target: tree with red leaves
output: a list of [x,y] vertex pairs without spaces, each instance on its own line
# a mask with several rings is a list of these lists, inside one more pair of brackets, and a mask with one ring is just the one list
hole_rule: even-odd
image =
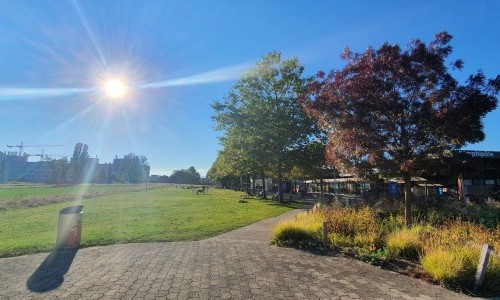
[[[315,81],[308,85],[309,93],[301,96],[300,101],[307,113],[315,118],[320,126],[328,135],[327,155],[329,162],[342,172],[348,172],[365,178],[371,175],[388,177],[393,176],[401,177],[405,183],[405,219],[408,227],[411,222],[411,177],[420,174],[424,163],[431,158],[441,157],[447,152],[484,139],[482,119],[486,114],[496,108],[500,89],[500,76],[487,80],[481,71],[470,76],[465,84],[460,84],[449,72],[446,61],[452,51],[450,34],[444,32],[436,34],[434,41],[427,44],[419,40],[412,41],[406,49],[385,42],[379,49],[368,48],[364,53],[353,53],[347,48],[340,57],[347,63],[343,69],[331,71],[328,75],[319,72]],[[456,60],[450,66],[453,70],[462,68],[463,60]]]

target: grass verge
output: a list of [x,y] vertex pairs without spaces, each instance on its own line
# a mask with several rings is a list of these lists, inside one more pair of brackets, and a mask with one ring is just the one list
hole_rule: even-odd
[[0,257],[13,256],[52,250],[55,245],[59,210],[69,205],[84,204],[82,246],[107,245],[116,243],[197,240],[217,235],[258,221],[285,213],[293,208],[279,205],[272,201],[252,199],[245,203],[238,203],[240,192],[225,190],[210,189],[209,193],[202,195],[195,195],[191,190],[172,187],[166,187],[149,191],[131,192],[109,195],[72,202],[59,203],[36,207],[4,210],[0,212]]
[[[52,204],[67,201],[76,201],[83,199],[94,198],[100,196],[127,192],[136,191],[143,191],[147,188],[145,184],[87,184],[62,186],[56,185],[2,185],[0,187],[0,210],[15,209],[25,207],[34,207]],[[164,188],[168,184],[149,184],[148,189]]]

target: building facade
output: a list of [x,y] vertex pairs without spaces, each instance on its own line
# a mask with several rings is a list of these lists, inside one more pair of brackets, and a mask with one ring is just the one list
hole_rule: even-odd
[[[491,197],[500,199],[500,152],[492,151],[475,151],[461,150],[453,152],[453,165],[443,166],[435,170],[429,170],[421,177],[412,177],[412,191],[415,196],[420,197],[455,195],[461,199],[482,200]],[[310,180],[306,181],[307,193],[314,193],[338,194],[363,196],[369,194],[381,194],[396,197],[403,197],[403,184],[402,180],[395,178],[382,180],[378,182],[367,182],[347,175],[334,178]]]
[[[0,183],[15,182],[50,183],[54,181],[54,172],[58,172],[54,168],[53,161],[46,161],[28,162],[28,155],[20,155],[16,152],[4,152],[0,151]],[[109,183],[124,181],[131,176],[130,174],[122,175],[125,173],[130,173],[130,171],[124,170],[124,160],[117,157],[110,163],[99,163],[99,158],[88,158],[84,164],[82,173],[83,175],[82,182]],[[149,178],[150,170],[149,166],[134,165],[130,168],[141,174],[135,177],[137,182],[144,182]],[[69,161],[62,166],[58,166],[64,171],[63,179],[59,181],[67,182],[71,182],[72,175]]]

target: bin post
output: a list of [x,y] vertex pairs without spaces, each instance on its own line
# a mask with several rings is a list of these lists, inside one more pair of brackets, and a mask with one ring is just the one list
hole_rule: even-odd
[[328,222],[326,221],[325,220],[322,224],[322,237],[323,247],[326,249],[328,246]]
[[59,213],[57,236],[56,249],[72,249],[80,247],[82,225],[83,205],[75,205],[77,206],[72,206],[61,209]]

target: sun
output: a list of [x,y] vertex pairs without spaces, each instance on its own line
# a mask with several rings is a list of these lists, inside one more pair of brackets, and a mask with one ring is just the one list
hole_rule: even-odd
[[128,93],[129,92],[129,88],[126,83],[122,80],[117,78],[113,78],[115,79],[110,79],[104,82],[102,89],[106,96],[113,99],[121,99],[125,97]]

